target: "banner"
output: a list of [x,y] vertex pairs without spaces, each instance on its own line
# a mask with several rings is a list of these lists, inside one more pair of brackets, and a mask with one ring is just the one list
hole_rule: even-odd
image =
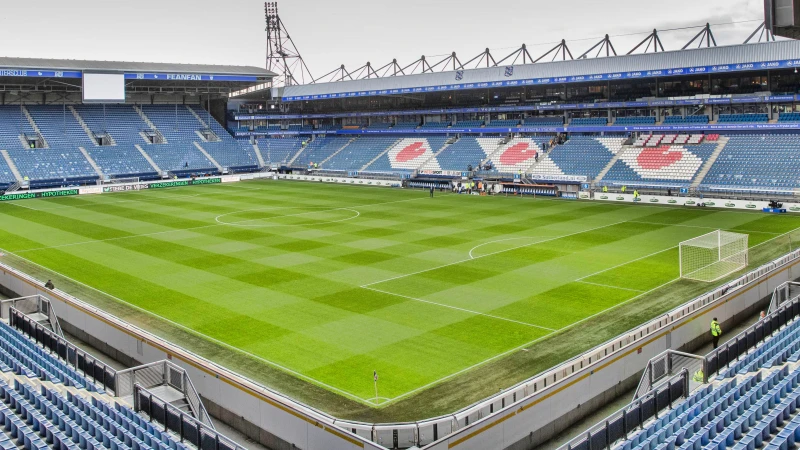
[[39,198],[47,198],[67,196],[79,195],[79,189],[75,189],[57,190],[48,191],[26,192],[15,193],[0,195],[0,201],[8,201]]

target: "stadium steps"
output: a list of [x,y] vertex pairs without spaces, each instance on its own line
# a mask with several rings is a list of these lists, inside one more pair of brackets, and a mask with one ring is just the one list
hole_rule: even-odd
[[[67,107],[71,112],[86,134],[89,139],[93,142],[95,146],[99,146],[98,142],[94,135],[94,134],[88,126],[75,108],[71,105]],[[109,135],[108,138],[112,141],[112,145],[117,145]]]
[[485,158],[479,163],[479,167],[484,167],[489,161],[493,161],[493,158],[500,155],[504,151],[507,146],[508,142],[514,139],[512,138],[503,138],[500,142],[495,150],[493,151]]
[[155,170],[160,174],[163,172],[159,167],[139,144],[136,144],[135,147]]
[[692,189],[696,189],[700,185],[711,168],[721,153],[724,149],[729,140],[729,138],[725,136],[719,136],[717,147],[703,166],[698,172],[694,180],[690,186]]
[[343,146],[330,155],[330,156],[319,163],[320,168],[321,167],[330,160],[332,159],[351,144],[356,141],[359,137],[355,137],[350,140]]
[[185,105],[186,109],[200,122],[205,129],[210,129],[210,128],[207,122],[203,120],[197,112],[188,105]]
[[288,166],[292,166],[292,165],[297,158],[303,153],[308,146],[310,142],[311,141],[306,141],[306,142],[302,144],[300,148],[292,157],[287,163],[286,165]]
[[22,183],[23,179],[16,165],[6,150],[0,150],[0,152],[18,183]]
[[161,139],[161,143],[167,143],[167,140],[154,124],[147,116],[141,108],[137,105],[133,105],[133,107],[142,119],[148,126],[151,130],[158,134]]
[[79,146],[78,149],[84,156],[95,171],[102,179],[106,179],[106,175],[102,171],[100,167],[85,149],[84,147]]
[[259,163],[259,167],[265,167],[266,165],[260,149],[257,144],[253,144],[252,146],[255,153],[258,161]]
[[620,158],[624,153],[633,147],[629,145],[624,145],[611,159],[609,162],[594,179],[594,183],[600,182],[603,178],[614,165]]
[[[21,110],[27,119],[29,123],[43,144],[43,148],[49,148],[49,145],[40,130],[34,119],[28,110],[24,105],[20,105]],[[27,143],[23,142],[23,147],[28,148]]]
[[[444,146],[434,153],[434,155],[432,156],[422,164],[420,166],[417,170],[439,170],[438,161],[438,156],[446,149],[460,140],[460,137],[457,136],[447,141]],[[435,165],[428,166],[432,161]]]
[[193,143],[198,150],[210,161],[212,162],[217,169],[221,172],[223,171],[223,168],[198,142],[194,141]]
[[402,138],[397,140],[386,148],[382,152],[359,169],[359,171],[366,171],[367,168],[389,152],[392,149],[398,145],[398,144],[404,140]]

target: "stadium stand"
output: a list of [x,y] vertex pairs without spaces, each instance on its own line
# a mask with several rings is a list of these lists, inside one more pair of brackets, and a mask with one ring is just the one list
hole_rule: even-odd
[[196,105],[190,105],[189,108],[193,110],[197,115],[203,119],[219,140],[218,142],[199,142],[202,148],[208,152],[220,165],[238,171],[251,171],[258,168],[258,162],[255,154],[252,148],[249,144],[242,144],[235,140],[207,111]]
[[428,122],[423,124],[420,128],[425,129],[442,129],[450,127],[450,123],[444,122]]
[[677,124],[708,124],[709,120],[708,116],[704,115],[690,116],[678,116],[674,115],[672,116],[668,116],[664,119],[663,123],[664,125]]
[[523,120],[523,125],[536,126],[564,126],[564,118],[559,116],[560,117],[530,117]]
[[258,144],[265,161],[273,163],[287,163],[293,155],[297,153],[300,149],[304,140],[296,137],[288,138],[271,138],[259,140]]
[[608,124],[608,118],[574,118],[570,120],[570,126],[604,126]]
[[206,172],[217,173],[217,169],[211,161],[196,148],[193,142],[179,142],[175,143],[153,144],[142,147],[161,170],[177,172]]
[[[500,139],[498,138],[476,138],[471,136],[464,136],[440,152],[435,158],[436,163],[442,170],[455,171],[465,171],[470,166],[477,167],[480,162],[485,159],[487,155],[482,146],[477,140],[480,139],[486,144],[486,148],[491,148],[496,149]],[[435,167],[426,164],[422,169],[436,170]]]
[[751,135],[729,135],[729,141],[710,169],[701,186],[708,188],[714,187],[768,189],[782,190],[793,189],[800,185],[800,160],[797,156],[800,151],[800,134],[753,134]]
[[696,145],[668,145],[652,148],[633,147],[625,150],[604,177],[602,181],[609,182],[642,183],[657,186],[661,184],[672,185],[676,183],[687,186],[718,146],[715,142]]
[[77,149],[78,146],[89,147],[97,145],[86,133],[70,110],[65,107],[59,106],[41,106],[35,105],[26,107],[43,136],[47,142],[49,147],[53,149]]
[[[456,126],[461,127],[467,127],[467,128],[471,127],[475,128],[477,127],[481,127],[485,124],[483,120],[468,120],[466,121],[460,121],[456,123]],[[498,125],[498,122],[492,122],[491,125],[496,126],[514,126],[512,125],[501,125],[503,124]]]
[[619,117],[614,121],[614,125],[624,126],[631,125],[654,125],[657,119],[653,116],[639,116],[637,117]]
[[311,163],[319,163],[330,157],[334,153],[346,145],[351,139],[350,137],[340,136],[317,136],[313,141],[308,144],[293,162],[291,166],[298,167],[306,167]]
[[396,143],[399,139],[396,137],[369,137],[368,139],[360,138],[354,141],[343,150],[319,167],[330,170],[359,170],[371,161]]
[[[425,138],[410,138],[402,139],[396,144],[385,154],[381,156],[374,162],[365,168],[365,171],[376,172],[390,172],[394,171],[409,172],[420,168],[423,164],[434,156],[434,154],[444,146],[448,138],[443,136],[433,136]],[[432,170],[438,170],[437,163]]]
[[96,134],[109,133],[116,145],[129,144],[144,144],[146,141],[140,136],[140,132],[149,128],[131,105],[106,105],[104,109],[102,105],[76,105],[75,108],[89,128]]
[[51,148],[47,149],[9,150],[8,153],[22,176],[30,178],[32,188],[57,186],[61,186],[96,180],[99,176],[82,153],[76,148]]
[[200,138],[196,132],[203,128],[201,124],[184,105],[144,105],[140,108],[150,120],[164,136],[168,142],[182,142],[199,140]]
[[494,169],[499,172],[508,173],[516,173],[520,171],[525,172],[535,161],[535,157],[537,153],[541,155],[543,152],[540,142],[532,138],[514,138],[504,145],[495,153],[491,156],[491,162]]
[[380,130],[381,129],[387,129],[391,128],[392,124],[393,123],[385,122],[374,122],[365,127],[368,129]]
[[104,174],[111,176],[115,176],[138,177],[146,179],[152,179],[157,178],[158,174],[149,163],[133,145],[118,145],[112,146],[93,147],[86,149],[92,158],[99,166]]
[[10,168],[4,158],[0,158],[0,190],[4,190],[11,184],[15,182],[15,178]]
[[597,138],[586,136],[574,136],[564,144],[555,146],[544,158],[540,158],[540,162],[534,167],[531,173],[541,175],[568,175],[585,176],[589,179],[595,178],[602,169],[609,163],[611,159],[621,148],[625,138],[608,137],[604,138]]
[[398,122],[394,125],[393,129],[414,129],[418,127],[420,123],[416,122]]
[[764,123],[768,122],[768,114],[720,114],[717,123]]
[[794,113],[781,113],[779,116],[778,122],[800,122],[800,113],[792,112]]
[[[519,126],[520,122],[520,120],[494,120],[496,121],[491,121],[489,124],[490,127],[515,127]],[[461,125],[461,123],[458,124]]]
[[35,136],[35,132],[19,106],[0,106],[0,149],[8,150],[13,149],[25,148],[20,139],[20,134],[26,134],[30,136]]

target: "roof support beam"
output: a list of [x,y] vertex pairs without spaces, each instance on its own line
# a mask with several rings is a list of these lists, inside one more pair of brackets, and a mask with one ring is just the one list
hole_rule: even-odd
[[559,58],[559,52],[561,55],[561,60],[566,62],[568,54],[570,60],[574,59],[572,54],[566,44],[566,42],[563,38],[562,41],[550,50],[541,56],[537,59],[532,62],[537,63],[552,53],[553,55],[551,62]]
[[766,27],[763,21],[744,42],[744,44],[748,44],[753,38],[757,34],[759,34],[759,39],[755,42],[770,41],[775,41],[775,37],[773,33]]
[[717,45],[716,41],[710,27],[708,22],[703,29],[688,42],[682,49],[683,50],[687,49],[694,41],[699,39],[699,44],[697,48],[703,47],[705,39],[705,46],[709,48],[713,46],[716,47]]
[[520,48],[516,50],[507,56],[496,63],[495,66],[499,65],[510,58],[514,57],[513,62],[512,60],[511,65],[515,65],[521,56],[522,58],[522,64],[527,64],[534,61],[527,49],[526,44],[523,43]]
[[648,53],[651,45],[652,45],[654,53],[658,53],[660,47],[661,52],[665,51],[660,39],[658,35],[658,32],[655,28],[652,33],[651,33],[631,50],[626,55],[630,55],[636,51],[640,47],[644,44],[647,43],[644,53]]
[[593,51],[597,47],[598,51],[594,58],[598,58],[605,48],[605,56],[610,57],[612,52],[614,56],[618,56],[611,42],[608,34],[606,34],[604,38],[589,49],[583,54],[576,59],[586,59],[589,53]]
[[474,62],[476,63],[474,68],[478,68],[483,67],[484,60],[485,62],[485,67],[490,67],[498,65],[491,53],[488,47],[483,52],[468,61],[462,65],[462,68],[468,68],[467,66]]

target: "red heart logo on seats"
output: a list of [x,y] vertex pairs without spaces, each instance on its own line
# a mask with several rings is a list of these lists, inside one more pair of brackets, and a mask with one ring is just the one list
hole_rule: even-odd
[[669,166],[682,159],[684,153],[680,151],[670,151],[670,147],[659,147],[657,148],[649,148],[645,149],[638,155],[637,160],[640,167],[644,169],[657,170]]
[[535,149],[530,148],[530,144],[526,142],[522,142],[513,145],[505,150],[499,159],[500,163],[508,165],[514,165],[528,160],[534,158],[535,154]]
[[411,144],[407,146],[398,152],[395,158],[396,162],[404,162],[412,160],[416,158],[425,153],[424,143],[419,141]]

